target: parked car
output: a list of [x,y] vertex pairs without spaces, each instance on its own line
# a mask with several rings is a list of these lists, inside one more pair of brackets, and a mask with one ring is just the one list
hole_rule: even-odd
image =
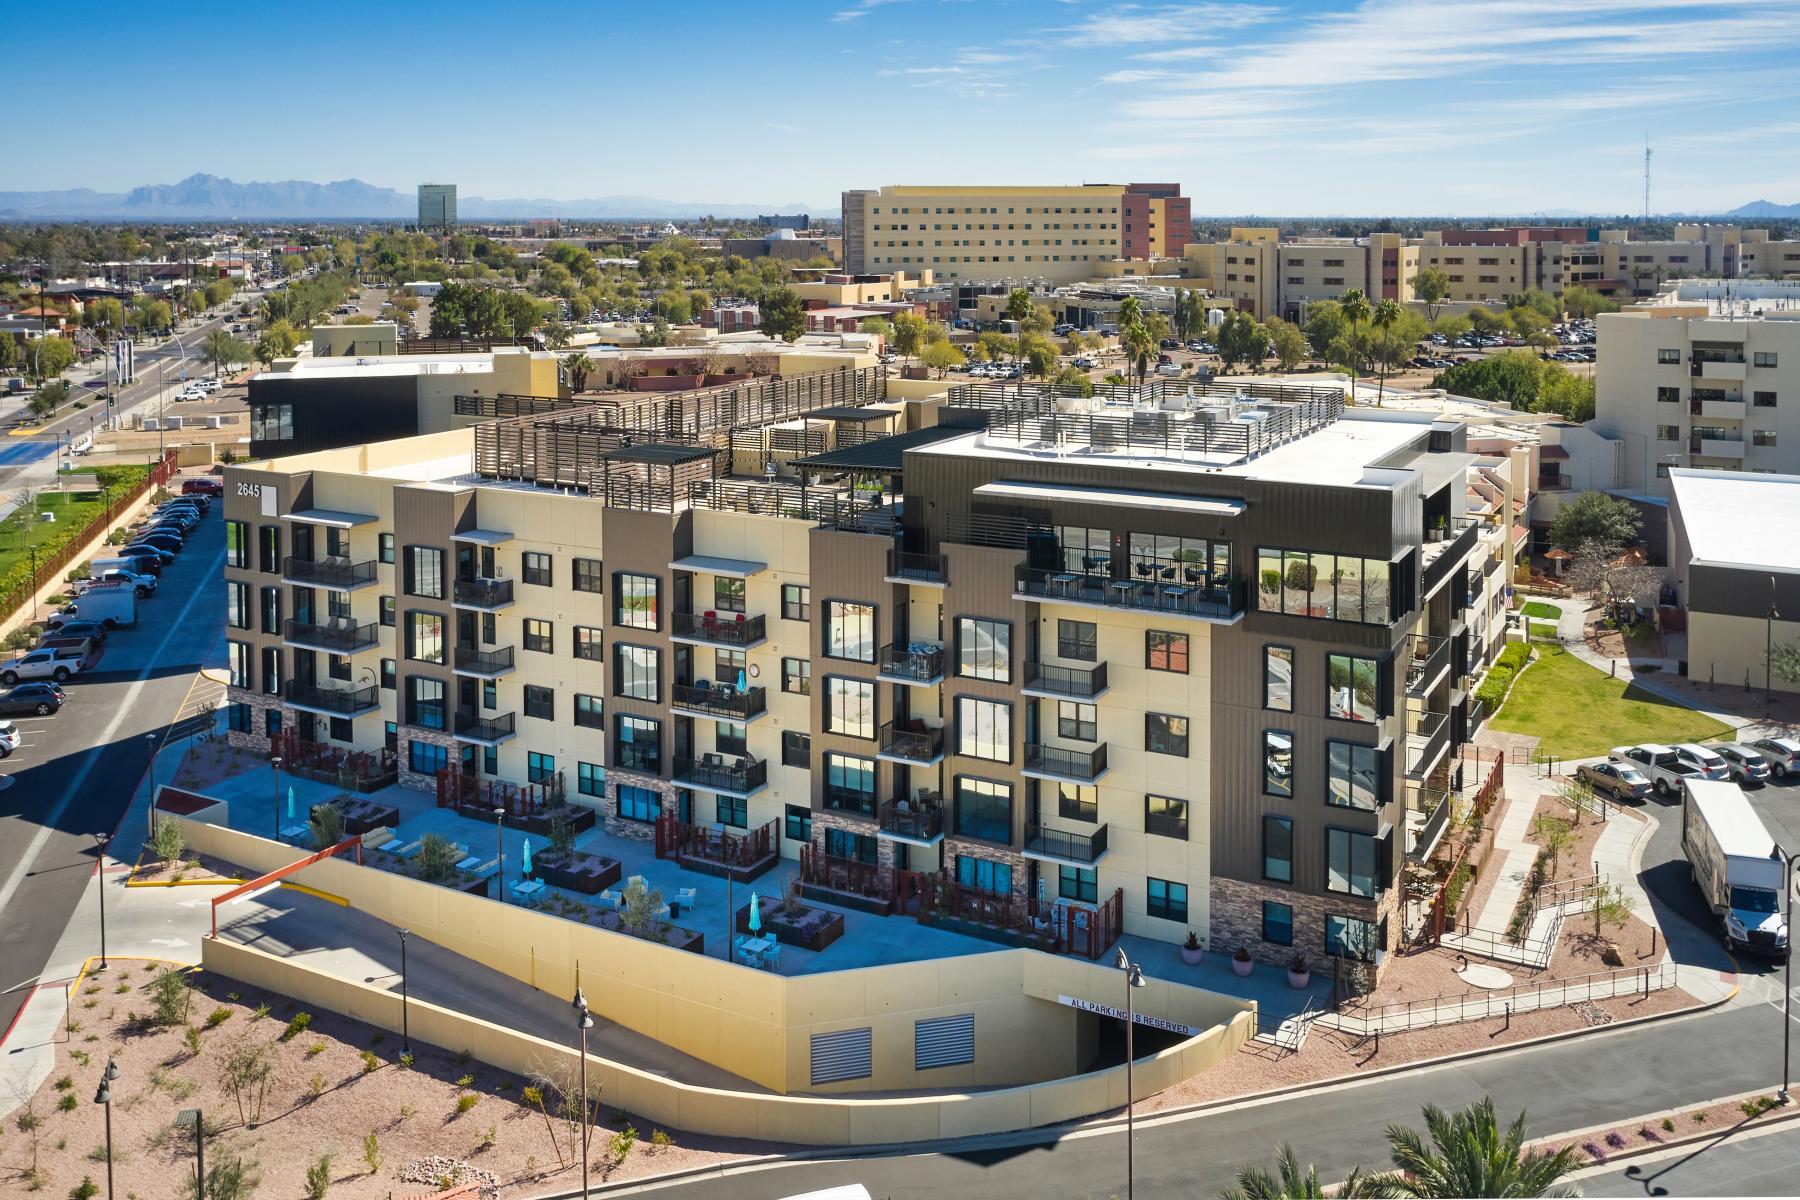
[[1644,800],[1652,790],[1649,779],[1634,766],[1622,762],[1606,761],[1580,766],[1577,771],[1578,778],[1585,780],[1598,792],[1604,792],[1616,800]]
[[54,683],[32,682],[20,684],[0,693],[0,714],[13,715],[23,714],[48,715],[57,712],[66,700],[66,693]]
[[154,530],[137,535],[134,545],[148,545],[178,555],[184,547],[184,539],[176,533]]
[[159,580],[153,576],[134,572],[121,568],[114,568],[108,570],[97,578],[102,581],[113,581],[130,586],[137,598],[147,598],[155,594]]
[[1696,767],[1702,778],[1710,780],[1725,780],[1730,778],[1730,769],[1725,760],[1711,748],[1691,743],[1674,744],[1673,749],[1682,760]]
[[1777,780],[1785,779],[1789,774],[1800,774],[1800,739],[1781,737],[1771,737],[1750,742],[1749,746],[1761,755],[1768,762],[1772,776]]
[[1609,760],[1633,766],[1646,776],[1658,796],[1666,798],[1678,794],[1683,781],[1688,778],[1702,778],[1702,773],[1699,767],[1681,758],[1672,747],[1651,743],[1628,747],[1616,747],[1609,754]]
[[22,738],[20,732],[15,724],[10,721],[0,720],[0,759],[6,758],[22,744]]
[[222,497],[224,490],[222,481],[206,477],[185,479],[182,484],[181,492],[182,496],[215,496]]
[[154,556],[159,563],[166,565],[174,560],[176,554],[161,547],[147,543],[132,542],[123,547],[120,552],[122,556],[145,555]]
[[1741,743],[1727,743],[1711,747],[1725,763],[1730,778],[1744,786],[1760,786],[1768,781],[1771,774],[1770,763],[1752,746]]
[[47,628],[60,637],[84,638],[99,646],[104,645],[109,631],[102,622],[83,620],[71,612],[59,611],[46,622]]
[[53,648],[30,651],[0,663],[0,682],[10,687],[21,680],[40,679],[52,679],[60,683],[80,670],[79,661],[71,662],[61,657]]

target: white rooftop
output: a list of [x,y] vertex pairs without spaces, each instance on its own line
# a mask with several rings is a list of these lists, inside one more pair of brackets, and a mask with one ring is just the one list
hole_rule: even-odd
[[291,379],[359,378],[488,373],[493,372],[493,354],[484,352],[476,353],[440,355],[372,356],[357,357],[343,356],[312,357],[299,360],[291,370],[283,372],[263,372],[254,377],[259,381]]
[[1669,473],[1673,502],[1678,505],[1693,563],[1800,574],[1800,476],[1674,468]]

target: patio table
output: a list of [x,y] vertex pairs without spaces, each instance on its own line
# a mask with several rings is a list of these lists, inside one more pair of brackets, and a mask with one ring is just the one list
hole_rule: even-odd
[[458,870],[467,870],[478,864],[480,860],[479,856],[475,855],[471,855],[460,860],[456,865]]
[[293,824],[281,828],[278,833],[282,839],[290,839],[297,838],[307,833],[309,827],[304,824]]

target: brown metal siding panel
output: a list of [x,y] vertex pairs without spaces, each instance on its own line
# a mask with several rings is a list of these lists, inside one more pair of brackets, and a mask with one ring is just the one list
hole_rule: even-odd
[[[395,596],[396,722],[406,724],[406,676],[413,675],[440,680],[445,688],[447,720],[453,728],[455,711],[459,707],[458,680],[451,671],[456,622],[451,603],[455,574],[455,548],[449,537],[473,502],[473,490],[453,491],[405,486],[394,488],[395,536],[394,592]],[[408,611],[432,612],[443,619],[445,632],[445,664],[424,663],[406,658],[406,615]],[[406,594],[406,559],[408,546],[428,546],[443,550],[445,594],[442,600]]]
[[[606,704],[609,715],[629,715],[660,720],[660,751],[666,777],[672,769],[675,720],[669,709],[675,675],[675,644],[669,639],[673,613],[678,608],[674,575],[668,564],[686,555],[691,545],[691,528],[688,514],[669,514],[614,508],[600,509],[605,568],[606,642],[609,657],[606,666]],[[658,648],[660,652],[661,703],[613,696],[611,647],[621,643]],[[616,571],[658,577],[661,614],[658,629],[654,631],[614,625],[614,580]],[[695,666],[696,673],[711,677],[711,650],[701,647],[682,647],[697,655],[706,655],[704,667]],[[613,739],[608,737],[606,764],[613,767]]]
[[1793,614],[1800,614],[1800,575],[1771,573],[1762,571],[1695,564],[1689,568],[1688,593],[1685,598],[1689,611],[1758,619],[1767,618],[1771,600],[1784,620],[1794,620]]
[[[880,742],[826,732],[826,677],[878,680],[877,666],[825,657],[824,648],[826,604],[834,599],[876,605],[875,649],[893,642],[905,589],[884,582],[891,538],[819,528],[811,531],[809,548],[812,625],[810,642],[813,676],[810,719],[813,736],[812,808],[824,809],[824,753],[835,752],[875,759]],[[893,685],[876,683],[876,728],[894,716]],[[878,761],[876,769],[877,803],[891,797],[896,765]]]
[[[1024,662],[1030,655],[1038,605],[1013,599],[1014,568],[1023,558],[1019,551],[954,545],[946,548],[950,584],[944,595],[945,672],[944,705],[947,756],[943,768],[946,804],[954,805],[955,777],[960,774],[1012,783],[1012,846],[1022,845],[1027,781],[1022,773],[1027,710],[1035,701],[1021,695]],[[1010,703],[1012,732],[1009,764],[956,755],[956,702],[959,695]],[[958,620],[963,617],[1011,621],[1011,677],[1007,683],[958,676]],[[953,832],[954,812],[946,815],[947,831]]]

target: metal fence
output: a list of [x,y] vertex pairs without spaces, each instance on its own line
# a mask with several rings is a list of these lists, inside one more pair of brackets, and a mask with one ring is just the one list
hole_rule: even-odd
[[1670,961],[1651,966],[1634,967],[1557,980],[1550,980],[1491,991],[1476,989],[1460,994],[1340,1012],[1321,1018],[1320,1023],[1352,1035],[1366,1036],[1410,1031],[1448,1024],[1505,1017],[1521,1013],[1632,996],[1647,996],[1653,992],[1678,986],[1678,965]]

